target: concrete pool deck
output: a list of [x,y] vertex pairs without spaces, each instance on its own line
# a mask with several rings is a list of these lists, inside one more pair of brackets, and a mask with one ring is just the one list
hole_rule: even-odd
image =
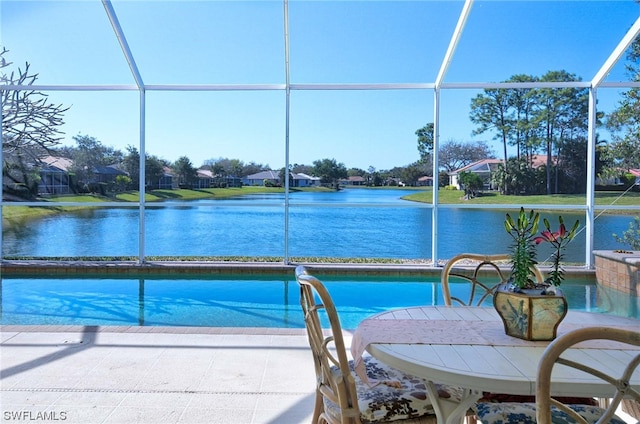
[[3,422],[21,422],[90,424],[95,423],[226,423],[309,423],[313,409],[315,381],[311,354],[304,329],[258,329],[190,327],[92,327],[70,326],[0,326],[1,342],[0,360],[1,372],[0,408]]
[[[0,326],[0,419],[2,423],[21,422],[87,424],[181,423],[262,424],[285,424],[310,423],[313,409],[315,380],[312,359],[305,331],[297,329],[187,327],[92,327],[70,326]],[[638,414],[637,405],[631,404],[628,410],[619,408],[616,414],[629,424],[637,421],[626,412]],[[351,344],[351,335],[345,331],[345,342]]]

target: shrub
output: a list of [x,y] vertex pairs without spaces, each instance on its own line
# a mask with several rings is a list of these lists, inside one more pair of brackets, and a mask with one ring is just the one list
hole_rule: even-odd
[[621,237],[614,233],[613,236],[617,242],[630,246],[632,250],[640,250],[640,216],[636,216],[633,221],[629,224],[629,228],[624,232]]

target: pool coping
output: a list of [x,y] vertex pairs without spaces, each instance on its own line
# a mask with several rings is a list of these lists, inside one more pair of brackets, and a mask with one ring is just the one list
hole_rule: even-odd
[[[218,262],[196,261],[151,261],[142,263],[135,261],[56,261],[34,260],[1,260],[0,271],[12,276],[35,275],[138,275],[143,276],[184,274],[197,275],[235,274],[292,275],[297,265],[304,265],[323,275],[376,276],[398,277],[403,276],[433,277],[441,274],[445,261],[434,266],[431,261],[402,264],[361,263],[292,263],[256,262]],[[583,266],[564,266],[566,276],[595,278],[595,269],[590,269]],[[542,272],[546,271],[546,267],[541,267]]]

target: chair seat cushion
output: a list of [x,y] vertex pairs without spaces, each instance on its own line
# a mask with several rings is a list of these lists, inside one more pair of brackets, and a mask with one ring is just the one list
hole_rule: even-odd
[[[482,398],[477,402],[530,402],[535,403],[535,395],[515,395],[503,393],[494,393],[484,392]],[[562,397],[554,396],[553,398],[564,404],[577,404],[597,406],[597,402],[595,398],[579,397]]]
[[[529,402],[524,403],[516,402],[504,402],[500,403],[490,402],[480,402],[476,404],[476,414],[480,422],[484,424],[505,424],[509,423],[530,424],[536,424],[536,404]],[[575,411],[589,423],[596,423],[598,419],[603,415],[604,409],[591,405],[569,404],[568,407]],[[578,422],[564,412],[552,405],[552,422],[555,424],[570,424]],[[625,421],[615,416],[608,422],[612,424],[625,424]]]
[[[349,364],[355,381],[361,420],[365,422],[386,422],[409,419],[434,414],[434,410],[428,395],[426,380],[414,376],[408,375],[385,364],[370,356],[364,356],[363,359],[365,364],[368,377],[373,380],[381,381],[398,382],[400,387],[392,387],[395,385],[379,384],[371,388],[361,380],[354,371],[352,360]],[[463,389],[451,386],[436,385],[440,397],[460,402],[463,394]],[[338,406],[325,400],[325,411],[334,418],[340,417],[340,412]]]

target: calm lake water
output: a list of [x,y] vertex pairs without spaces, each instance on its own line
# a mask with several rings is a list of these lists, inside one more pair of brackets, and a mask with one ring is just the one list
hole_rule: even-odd
[[[412,191],[392,190],[345,189],[338,192],[294,192],[290,196],[288,256],[348,257],[431,259],[431,210],[423,205],[400,199]],[[264,194],[226,200],[190,202],[187,206],[166,203],[148,205],[146,211],[146,238],[145,253],[149,256],[285,256],[285,231],[284,194]],[[3,255],[48,257],[67,256],[136,256],[139,252],[138,230],[139,212],[135,208],[100,208],[48,217],[22,225],[3,226]],[[511,241],[503,228],[504,212],[475,209],[440,209],[438,231],[439,258],[448,258],[462,252],[503,253]],[[626,247],[615,242],[612,233],[621,234],[628,228],[633,216],[602,215],[595,222],[595,249],[613,249]],[[585,235],[581,232],[567,250],[564,260],[574,262],[585,262]],[[584,214],[562,214],[570,225],[578,218],[584,224]],[[551,251],[542,247],[537,258],[545,261]],[[551,223],[557,222],[556,216],[549,216]]]

